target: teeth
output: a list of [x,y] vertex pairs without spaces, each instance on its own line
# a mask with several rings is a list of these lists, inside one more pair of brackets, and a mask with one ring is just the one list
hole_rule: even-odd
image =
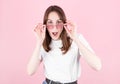
[[57,32],[54,32],[51,34],[56,35],[57,35]]

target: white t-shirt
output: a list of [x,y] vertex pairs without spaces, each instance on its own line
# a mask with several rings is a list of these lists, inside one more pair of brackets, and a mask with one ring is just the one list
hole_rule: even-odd
[[[54,81],[58,81],[64,83],[72,82],[77,80],[81,73],[80,57],[82,55],[79,51],[78,47],[75,43],[74,40],[71,45],[71,46],[66,54],[62,54],[61,49],[60,49],[62,46],[62,41],[60,40],[54,41],[56,40],[52,40],[50,45],[51,49],[49,52],[46,52],[43,47],[41,47],[40,52],[40,56],[42,56],[42,58],[44,66],[45,72],[45,76],[49,79]],[[79,36],[79,40],[89,49],[93,52],[94,52],[88,43],[82,35],[81,33]]]

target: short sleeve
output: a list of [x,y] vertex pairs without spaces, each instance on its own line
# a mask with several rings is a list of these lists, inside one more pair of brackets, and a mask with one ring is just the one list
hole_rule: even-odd
[[[81,33],[80,35],[79,33],[78,37],[82,44],[86,46],[85,47],[89,49],[91,52],[95,53],[93,49],[92,49],[90,45]],[[80,54],[81,55],[82,55],[81,51]]]

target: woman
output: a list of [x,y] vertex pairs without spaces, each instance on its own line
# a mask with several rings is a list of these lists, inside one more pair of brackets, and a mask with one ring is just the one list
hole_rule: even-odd
[[31,58],[29,62],[27,67],[27,71],[29,75],[33,75],[36,71],[41,61],[42,63],[43,61],[45,72],[45,76],[46,78],[44,82],[42,83],[47,84],[77,84],[77,80],[80,74],[81,69],[80,64],[80,57],[82,56],[85,60],[90,66],[91,67],[96,70],[100,70],[101,68],[101,63],[100,59],[96,56],[94,52],[90,46],[81,34],[76,34],[76,28],[75,24],[69,21],[67,21],[64,11],[59,6],[55,6],[49,6],[44,15],[43,24],[41,23],[38,24],[34,30],[37,38],[37,41],[35,49]]

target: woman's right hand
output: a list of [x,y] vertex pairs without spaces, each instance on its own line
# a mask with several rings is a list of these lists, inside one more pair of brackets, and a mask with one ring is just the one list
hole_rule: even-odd
[[45,38],[46,26],[46,25],[41,24],[43,23],[37,23],[39,24],[35,27],[34,31],[38,41],[40,41],[42,44]]

